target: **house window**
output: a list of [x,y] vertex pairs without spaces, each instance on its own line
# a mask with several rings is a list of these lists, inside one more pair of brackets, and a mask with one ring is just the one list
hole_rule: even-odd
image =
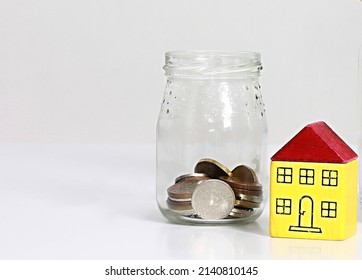
[[309,185],[314,185],[314,169],[311,169],[301,168],[299,174],[299,182],[300,184]]
[[338,171],[336,170],[322,170],[322,185],[325,186],[337,186],[338,184]]
[[321,204],[321,216],[327,218],[336,218],[337,214],[337,202],[329,201],[322,201]]
[[291,213],[291,199],[283,198],[276,198],[276,214],[290,215]]
[[292,182],[292,168],[282,167],[278,167],[277,170],[277,183],[286,183],[291,184]]

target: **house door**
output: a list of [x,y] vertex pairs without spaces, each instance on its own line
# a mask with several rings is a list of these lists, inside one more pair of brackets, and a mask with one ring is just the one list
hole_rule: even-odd
[[301,227],[307,227],[305,228],[313,227],[313,209],[314,207],[312,198],[309,196],[304,196],[300,199],[299,204],[299,211],[298,226]]
[[313,226],[314,204],[313,199],[309,196],[307,195],[302,196],[299,201],[298,218],[298,225],[289,227],[289,231],[307,232],[320,233],[322,233],[321,228]]

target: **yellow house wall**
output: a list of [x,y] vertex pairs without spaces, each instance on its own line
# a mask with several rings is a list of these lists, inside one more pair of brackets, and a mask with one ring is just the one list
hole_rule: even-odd
[[[358,166],[357,159],[346,164],[311,163],[305,162],[272,161],[270,171],[270,232],[271,236],[276,237],[306,238],[311,239],[342,240],[354,234],[356,230],[357,222],[357,194]],[[291,231],[289,226],[297,226],[304,223],[310,224],[311,219],[305,218],[311,214],[307,212],[300,216],[302,223],[299,222],[299,201],[304,196],[310,196],[313,200],[313,227],[312,232]],[[338,170],[338,186],[322,186],[322,169]],[[331,218],[321,217],[321,201],[330,201],[337,202],[337,213],[336,218]],[[276,198],[286,198],[291,199],[291,215],[276,214]],[[293,172],[292,183],[277,183],[277,167],[285,167],[292,168]],[[299,172],[300,168],[314,169],[314,185],[301,185],[299,182]],[[311,205],[309,199],[306,199],[302,205],[306,206]],[[306,227],[301,230],[311,230]],[[321,232],[317,232],[319,228]]]

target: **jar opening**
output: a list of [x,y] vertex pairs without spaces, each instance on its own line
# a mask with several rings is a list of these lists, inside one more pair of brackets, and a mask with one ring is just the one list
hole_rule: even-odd
[[260,53],[256,52],[242,51],[197,51],[174,51],[166,52],[165,57],[165,64],[164,68],[166,76],[182,77],[184,78],[189,77],[191,78],[197,76],[198,78],[203,77],[207,78],[211,77],[215,78],[216,77],[239,78],[243,76],[258,76],[262,67]]

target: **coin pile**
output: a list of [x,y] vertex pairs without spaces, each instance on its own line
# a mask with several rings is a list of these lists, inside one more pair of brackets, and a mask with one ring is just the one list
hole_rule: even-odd
[[178,211],[184,214],[193,214],[194,212],[192,207],[191,202],[192,195],[197,185],[203,181],[210,179],[207,175],[200,173],[191,173],[180,176],[175,180],[175,184],[167,189],[168,195],[167,204],[170,209]]
[[194,168],[194,173],[186,174],[176,178],[175,183],[167,189],[168,195],[167,204],[170,209],[178,212],[184,215],[191,215],[206,219],[243,218],[252,215],[255,208],[259,208],[263,200],[262,193],[262,187],[253,169],[245,165],[240,165],[236,167],[231,171],[225,166],[213,159],[208,158],[199,160]]

